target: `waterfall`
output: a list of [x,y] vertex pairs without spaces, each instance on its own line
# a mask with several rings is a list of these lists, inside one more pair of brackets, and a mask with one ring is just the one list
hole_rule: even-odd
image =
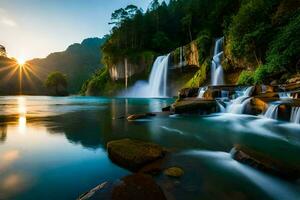
[[255,87],[252,86],[248,87],[243,91],[242,96],[239,97],[235,99],[231,100],[228,107],[226,108],[226,112],[230,113],[239,114],[243,114],[243,111],[244,113],[246,107],[250,102],[252,98],[250,98],[252,92],[254,88]]
[[279,118],[278,117],[278,110],[279,104],[270,104],[268,108],[264,115],[266,118],[275,119]]
[[198,93],[198,97],[196,98],[203,98],[204,94],[207,90],[207,87],[200,87]]
[[299,125],[300,121],[300,107],[292,107],[290,121],[293,123],[298,123]]
[[169,54],[165,56],[161,56],[157,57],[152,67],[152,69],[149,80],[148,82],[142,81],[138,81],[133,87],[128,90],[128,92],[125,92],[124,96],[129,97],[136,97],[140,98],[147,97],[167,97],[167,80],[169,60],[170,54]]
[[214,54],[211,66],[211,75],[212,85],[220,85],[224,84],[223,72],[223,68],[221,64],[221,60],[223,55],[222,45],[223,45],[224,38],[223,37],[219,39],[215,42]]

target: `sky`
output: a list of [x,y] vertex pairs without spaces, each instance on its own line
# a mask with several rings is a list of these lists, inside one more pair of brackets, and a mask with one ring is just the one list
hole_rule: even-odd
[[50,53],[64,50],[70,45],[74,43],[80,43],[83,39],[91,37],[101,37],[109,33],[110,29],[109,25],[111,13],[115,10],[130,4],[133,4],[146,10],[151,0],[0,0],[0,44],[6,47],[8,56],[23,59],[41,58],[45,57]]

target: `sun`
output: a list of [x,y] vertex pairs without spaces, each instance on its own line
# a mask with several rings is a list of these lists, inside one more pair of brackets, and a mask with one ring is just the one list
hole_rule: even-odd
[[20,57],[16,59],[18,64],[20,65],[18,66],[22,66],[26,63],[26,59],[24,57]]

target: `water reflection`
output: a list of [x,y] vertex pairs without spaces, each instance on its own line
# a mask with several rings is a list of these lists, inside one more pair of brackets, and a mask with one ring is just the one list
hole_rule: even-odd
[[5,141],[7,137],[7,125],[6,124],[2,124],[0,121],[0,143],[6,142]]
[[[300,186],[297,184],[296,194],[294,185],[267,178],[253,170],[249,170],[231,159],[228,153],[234,144],[242,144],[288,163],[300,164],[300,138],[299,134],[300,126],[296,127],[270,120],[263,120],[258,117],[231,115],[188,116],[156,117],[142,121],[128,122],[125,117],[130,114],[160,111],[161,108],[171,103],[172,99],[116,99],[79,97],[54,98],[50,97],[0,97],[0,112],[5,114],[0,119],[0,151],[0,199],[57,199],[56,194],[61,194],[61,199],[75,199],[80,194],[108,179],[118,178],[128,172],[111,163],[106,154],[106,142],[113,140],[128,137],[158,143],[166,147],[174,148],[179,151],[198,150],[196,154],[186,153],[175,159],[177,164],[187,168],[187,176],[181,180],[184,186],[182,194],[178,194],[178,199],[189,199],[185,194],[190,194],[191,198],[196,195],[208,199],[221,199],[224,194],[227,198],[222,199],[241,199],[243,197],[257,199],[272,199],[274,194],[283,197],[285,193],[294,195],[300,194]],[[208,154],[204,151],[209,152],[220,151],[224,153]],[[14,191],[13,187],[23,189]],[[265,185],[271,185],[267,189]],[[277,192],[271,192],[274,188]],[[251,180],[254,176],[255,180]]]

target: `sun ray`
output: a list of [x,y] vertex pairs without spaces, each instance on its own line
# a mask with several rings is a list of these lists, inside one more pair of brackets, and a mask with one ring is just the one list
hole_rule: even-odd
[[3,81],[8,81],[13,77],[16,72],[17,72],[18,68],[17,67],[15,68],[6,75],[3,79]]

